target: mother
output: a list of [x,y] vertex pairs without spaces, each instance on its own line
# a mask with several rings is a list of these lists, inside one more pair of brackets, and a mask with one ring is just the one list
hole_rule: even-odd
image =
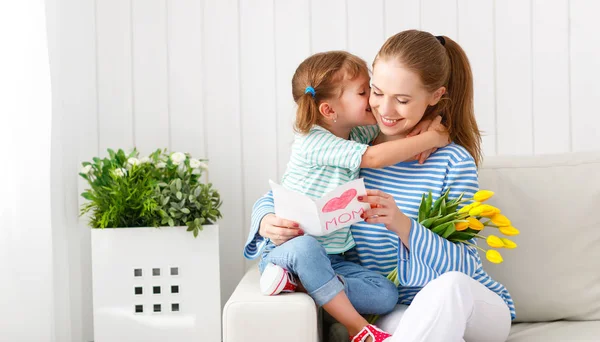
[[[366,213],[366,221],[353,225],[351,230],[357,245],[354,249],[346,253],[346,259],[386,275],[397,266],[400,282],[398,308],[379,322],[386,331],[394,332],[393,341],[505,341],[509,333],[511,320],[515,317],[514,305],[506,288],[492,279],[483,269],[477,250],[471,246],[453,243],[433,233],[415,221],[422,194],[431,191],[436,199],[450,187],[450,197],[458,197],[462,192],[471,197],[478,189],[477,165],[481,159],[480,136],[473,111],[473,88],[472,75],[466,55],[457,43],[446,37],[436,37],[426,32],[411,30],[396,34],[386,41],[374,60],[370,103],[381,132],[373,144],[404,138],[425,118],[440,115],[449,131],[453,143],[433,153],[424,164],[405,162],[381,169],[362,169],[361,174],[369,192],[362,200],[376,205]],[[245,251],[246,256],[258,255],[268,238],[276,239],[285,236],[286,227],[281,227],[273,213],[273,197],[267,196],[260,199],[254,207],[251,232]]]

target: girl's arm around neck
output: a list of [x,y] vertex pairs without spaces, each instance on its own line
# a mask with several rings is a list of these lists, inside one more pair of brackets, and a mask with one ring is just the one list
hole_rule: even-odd
[[434,131],[428,131],[416,136],[384,142],[373,146],[369,146],[363,155],[360,166],[362,168],[380,168],[394,165],[401,162],[409,160],[418,154],[429,149],[443,147],[448,144],[448,134],[444,132]]

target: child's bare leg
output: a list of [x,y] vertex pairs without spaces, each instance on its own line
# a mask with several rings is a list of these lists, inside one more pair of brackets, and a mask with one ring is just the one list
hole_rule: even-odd
[[369,323],[355,310],[344,291],[342,291],[335,296],[331,301],[323,305],[323,308],[333,317],[347,328],[350,335],[354,336],[360,332]]

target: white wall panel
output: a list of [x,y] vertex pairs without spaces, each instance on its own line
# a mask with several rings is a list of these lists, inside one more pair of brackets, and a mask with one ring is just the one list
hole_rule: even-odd
[[347,5],[345,0],[310,0],[310,15],[311,25],[310,29],[311,37],[311,52],[314,53],[332,50],[346,50],[348,38],[347,35]]
[[204,6],[203,26],[204,50],[204,57],[203,71],[205,83],[204,92],[204,109],[206,124],[205,131],[209,164],[209,178],[221,195],[223,202],[222,213],[224,218],[219,221],[220,231],[220,255],[222,291],[221,292],[223,306],[243,274],[244,264],[241,250],[246,237],[244,206],[251,205],[244,203],[242,180],[241,127],[239,47],[238,0],[228,0],[226,1],[205,1]]
[[571,129],[569,133],[564,129],[554,134],[569,134],[572,142],[572,150],[579,151],[600,150],[600,112],[598,105],[600,98],[600,85],[598,81],[600,77],[600,39],[598,35],[600,31],[600,20],[597,19],[600,12],[600,2],[591,0],[570,0],[570,72],[571,94],[570,100],[571,108]]
[[140,153],[147,154],[158,148],[169,147],[170,136],[169,113],[167,59],[167,31],[166,20],[167,16],[165,0],[132,0],[132,48],[133,70],[133,86],[134,142]]
[[533,92],[532,96],[533,114],[533,154],[540,154],[566,152],[570,150],[570,122],[569,96],[570,92],[569,81],[569,40],[568,17],[569,9],[568,0],[557,0],[553,1],[533,0],[532,13],[532,42]]
[[[134,147],[133,133],[132,60],[132,43],[131,0],[105,0],[96,2],[96,20],[98,96],[98,121],[99,129],[102,133],[99,137],[99,148],[102,155],[106,155],[106,148],[123,148],[128,149]],[[73,17],[78,13],[67,12]]]
[[348,51],[359,56],[365,60],[370,68],[376,54],[385,40],[383,9],[383,0],[373,0],[369,2],[370,6],[364,6],[364,2],[360,0],[347,0],[348,42]]
[[497,144],[497,152],[501,155],[524,155],[533,153],[532,83],[531,36],[531,1],[515,0],[508,0],[504,1],[496,1],[495,15],[496,33],[496,77],[497,131],[498,137]]
[[457,0],[421,0],[421,30],[428,31],[435,35],[443,35],[455,39],[457,36]]
[[296,106],[292,96],[291,80],[296,69],[303,60],[310,55],[310,0],[300,1],[274,1],[275,69],[275,80],[277,136],[277,156],[278,172],[276,181],[279,182],[285,171],[289,158],[294,137],[293,126],[295,118]]
[[482,140],[484,156],[496,155],[496,107],[495,100],[496,86],[495,82],[494,33],[494,0],[458,0],[458,42],[465,51],[471,65],[474,81],[474,101],[475,113],[479,128],[482,132]]
[[202,69],[203,62],[202,35],[203,19],[202,2],[195,0],[167,1],[167,38],[168,48],[167,52],[168,66],[168,108],[170,132],[170,148],[174,151],[183,151],[191,153],[195,158],[206,158],[206,141],[203,107],[203,91],[204,87]]
[[421,21],[421,0],[384,0],[384,7],[385,39],[399,32],[410,29],[420,29]]

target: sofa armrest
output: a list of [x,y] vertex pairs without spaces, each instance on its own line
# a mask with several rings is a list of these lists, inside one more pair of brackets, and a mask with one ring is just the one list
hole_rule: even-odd
[[282,341],[291,342],[320,342],[319,310],[312,298],[304,293],[294,293],[275,296],[265,296],[260,293],[259,286],[260,275],[257,266],[253,266],[244,276],[223,309],[223,342],[278,342]]

